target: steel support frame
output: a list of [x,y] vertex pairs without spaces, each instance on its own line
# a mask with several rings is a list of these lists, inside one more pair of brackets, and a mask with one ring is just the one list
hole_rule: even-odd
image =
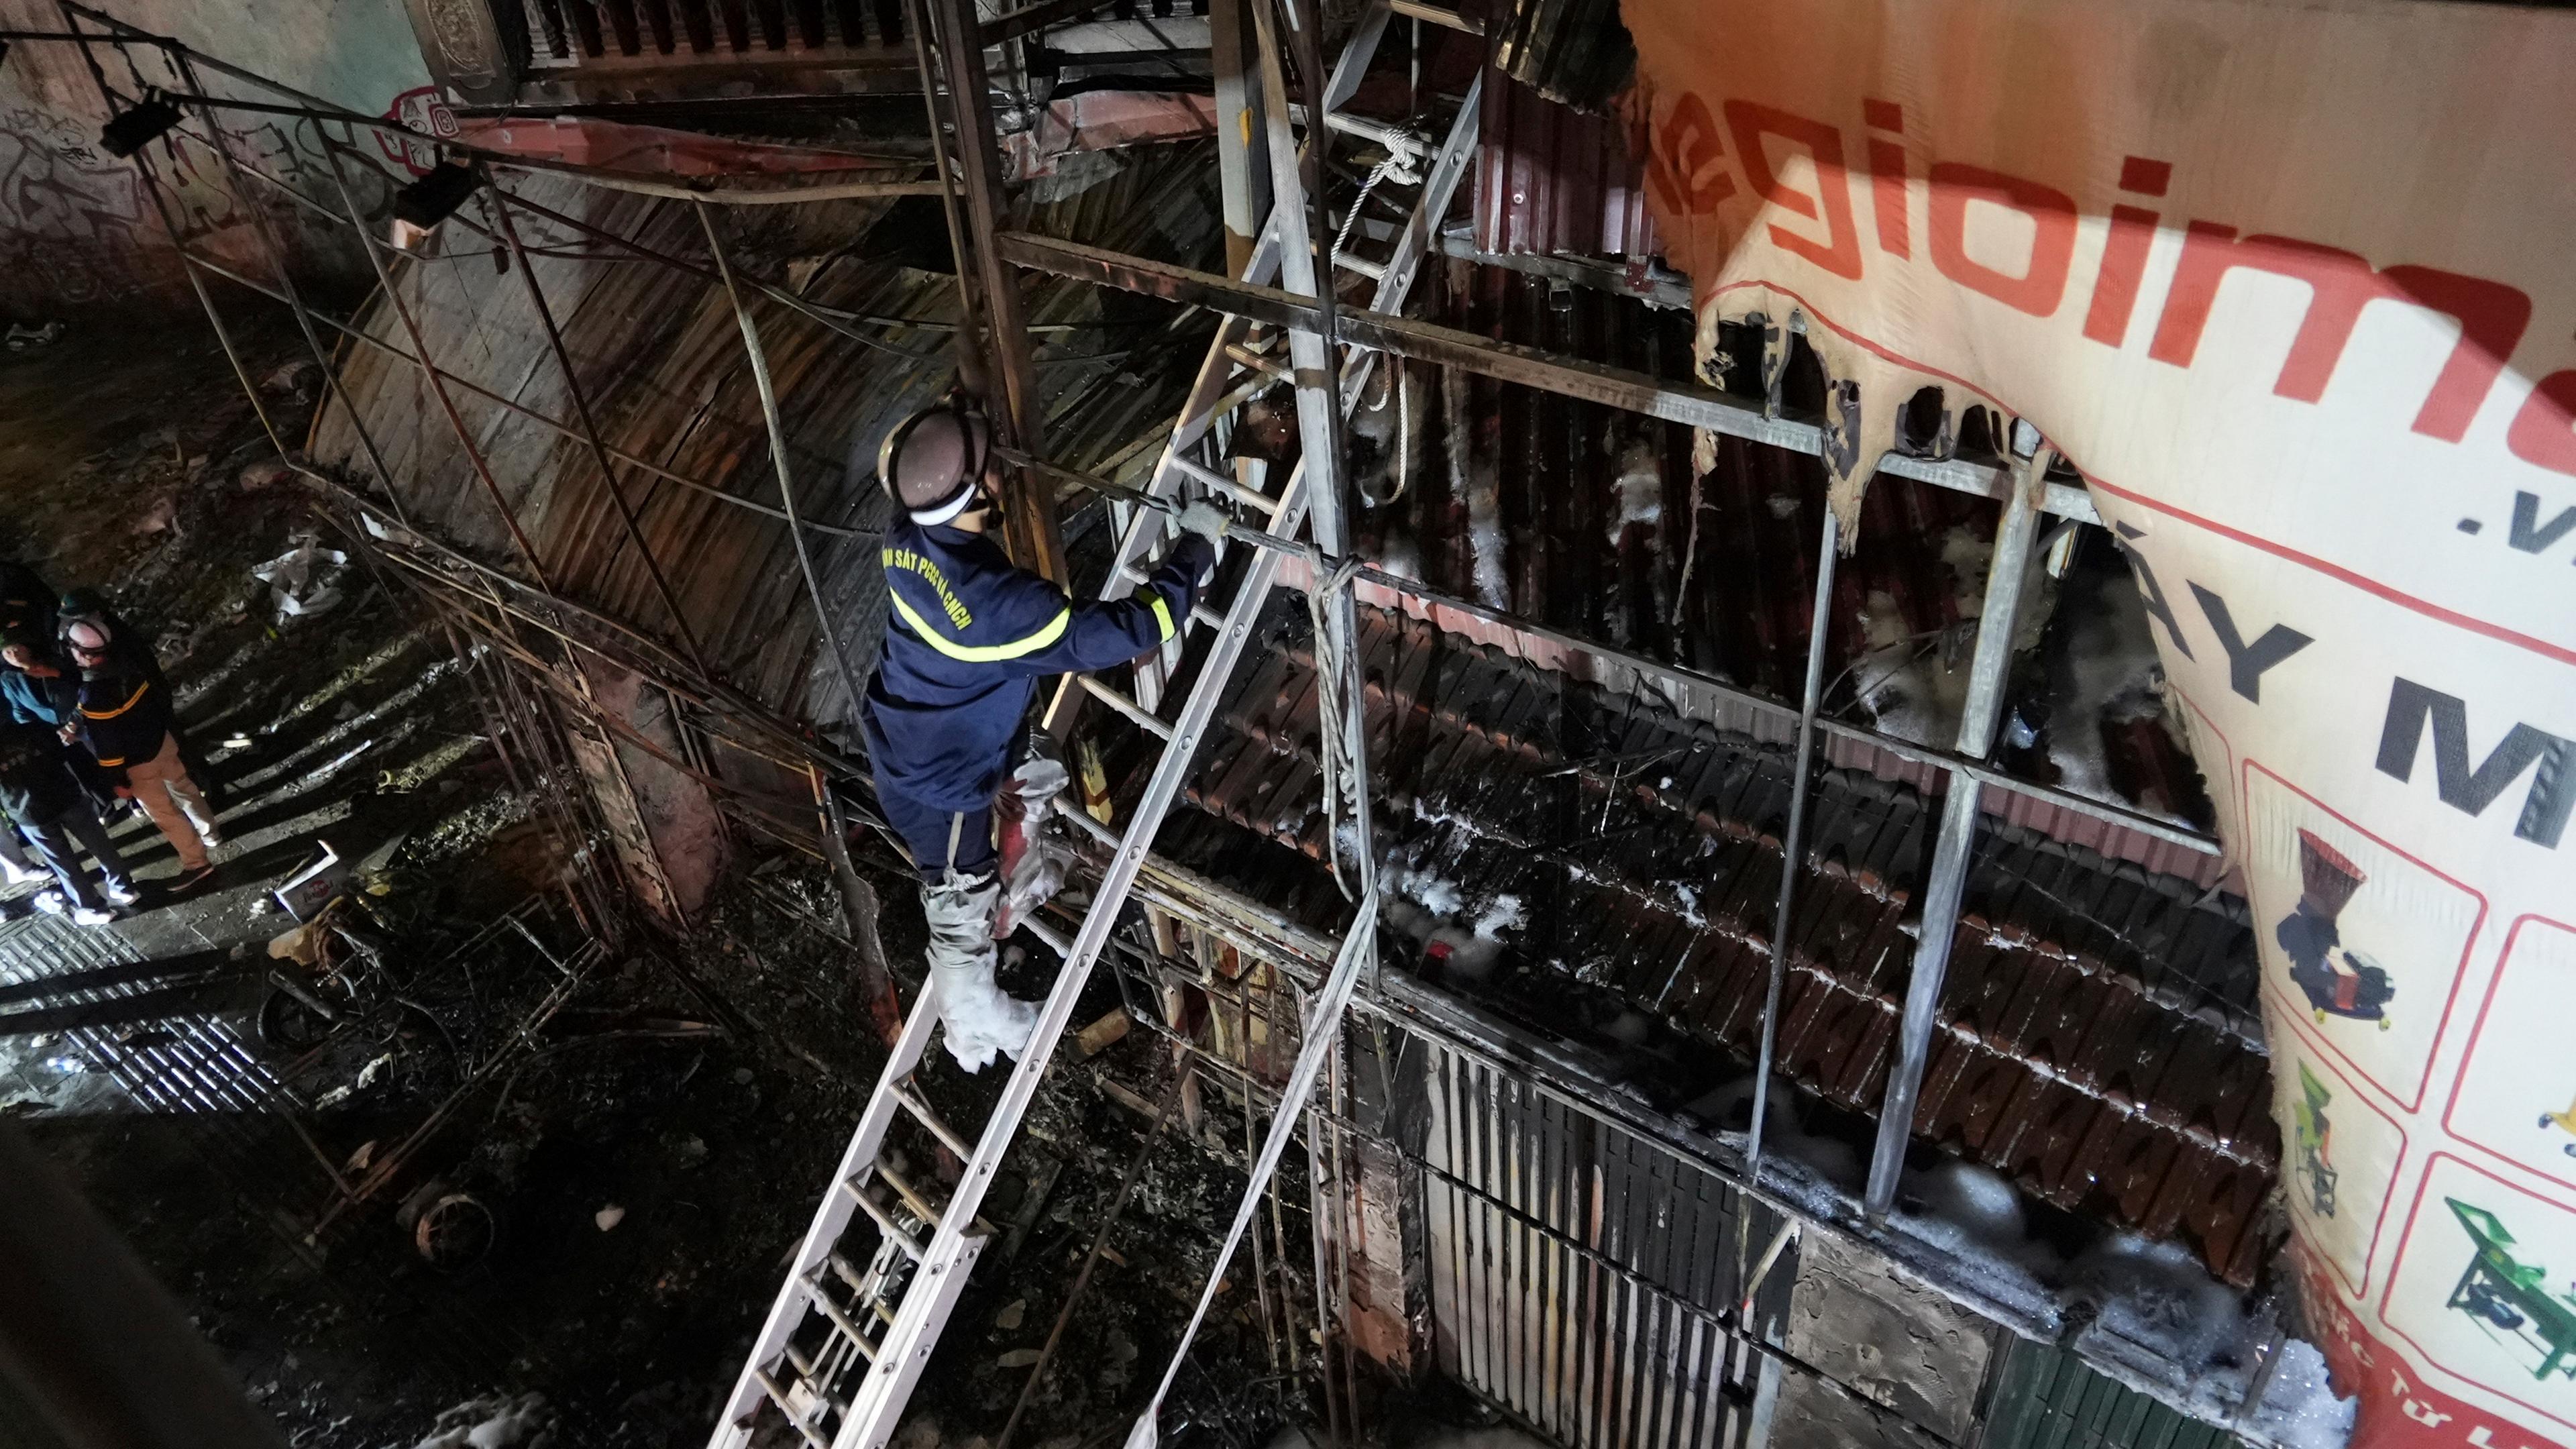
[[[373,165],[353,144],[357,129],[370,128],[434,143],[392,121],[354,114],[69,0],[58,0],[67,30],[48,39],[77,44],[109,111],[131,103],[110,84],[93,47],[138,48],[160,55],[187,90],[166,93],[206,134],[180,129],[162,143],[173,150],[184,140],[212,150],[276,280],[273,289],[199,254],[171,208],[149,150],[135,158],[196,296],[273,445],[293,463],[293,441],[279,434],[204,278],[217,276],[287,306],[324,380],[324,408],[338,394],[383,496],[353,495],[362,506],[385,508],[406,531],[411,525],[403,494],[319,333],[323,325],[419,368],[528,578],[458,555],[449,556],[484,573],[492,613],[463,616],[521,668],[545,668],[517,642],[516,628],[529,623],[567,643],[583,645],[549,615],[566,608],[671,655],[667,645],[564,597],[459,408],[456,393],[469,393],[581,443],[599,469],[614,511],[671,617],[679,654],[644,664],[639,672],[668,688],[675,673],[703,696],[720,691],[663,563],[646,542],[616,473],[620,463],[780,519],[790,529],[824,641],[853,700],[859,694],[816,577],[789,475],[774,392],[742,280],[733,273],[707,210],[715,202],[777,200],[780,196],[633,182],[632,178],[549,163],[532,167],[615,189],[687,198],[708,230],[713,277],[725,286],[744,335],[746,357],[759,389],[782,487],[781,507],[774,510],[608,447],[511,213],[523,210],[622,245],[656,262],[701,275],[710,273],[510,194],[491,175],[491,166],[522,166],[524,157],[480,157],[495,196],[493,236],[517,267],[573,401],[575,422],[546,416],[441,367],[402,293],[386,246],[371,233],[347,171],[350,160]],[[309,306],[295,282],[284,242],[250,184],[255,176],[304,208],[352,229],[411,348],[409,352]],[[336,208],[237,158],[220,121],[225,111],[289,116],[313,127],[339,199]],[[210,95],[199,75],[199,67],[285,98],[275,104]],[[494,580],[533,597],[534,606],[506,604]],[[849,188],[804,189],[787,200],[820,200]],[[833,326],[817,309],[797,305],[817,322]],[[850,194],[884,194],[869,182]],[[335,120],[345,128],[337,139],[324,128]],[[777,297],[780,289],[754,281],[761,292]],[[850,762],[834,760],[835,773],[849,773]],[[667,761],[702,779],[705,772]]]
[[[1882,1220],[1893,1206],[1898,1191],[1973,852],[1983,786],[1976,777],[1956,769],[1950,774],[1928,879],[1896,1051],[1883,1096],[1863,1207],[1872,1221]],[[2055,454],[2044,442],[2036,442],[2032,453],[2016,465],[2016,483],[1998,523],[1971,665],[1969,689],[1955,745],[1962,758],[1984,760],[1993,744],[2023,591],[2030,567],[2046,472]],[[1775,979],[1781,957],[1775,942]]]
[[[999,144],[992,117],[980,22],[974,0],[922,0],[935,15],[939,60],[945,78],[954,145],[950,156],[967,226],[970,256],[958,258],[961,276],[971,265],[982,289],[981,313],[988,323],[989,356],[1002,405],[999,418],[1006,440],[1032,455],[1046,455],[1044,404],[1038,393],[1017,274],[995,254],[991,242],[1001,232],[1004,209],[999,168]],[[1068,578],[1051,485],[1024,474],[1003,517],[1006,543],[1015,562],[1061,584]]]
[[[1645,374],[1402,317],[1346,313],[1336,319],[1340,341],[1668,421],[1678,422],[1800,453],[1821,455],[1824,437],[1818,424],[1785,417],[1766,417],[1760,404],[1704,387],[1668,382]],[[1270,325],[1317,330],[1323,325],[1313,301],[1281,289],[1245,284],[1197,270],[1020,231],[999,238],[999,252],[1017,265],[1176,302],[1197,304]],[[1879,463],[1881,472],[1997,500],[2011,492],[2013,472],[2002,464],[1960,459],[1936,460],[1890,454]],[[2100,521],[2082,487],[2048,484],[2041,511],[2086,522]]]

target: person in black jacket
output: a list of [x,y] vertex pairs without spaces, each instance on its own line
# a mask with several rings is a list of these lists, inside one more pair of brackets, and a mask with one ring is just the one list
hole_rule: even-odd
[[[139,894],[110,836],[72,774],[66,750],[54,734],[40,725],[12,722],[0,725],[0,808],[33,845],[60,885],[73,919],[83,925],[105,924],[115,918],[105,906],[133,905]],[[78,847],[87,847],[104,880],[104,897],[90,882],[78,863]]]
[[55,592],[34,570],[15,560],[0,558],[0,631],[25,633],[33,637],[50,639],[55,636],[57,621],[57,601]]
[[203,883],[214,874],[208,850],[221,844],[213,814],[181,758],[170,693],[155,664],[146,665],[96,618],[67,620],[64,635],[73,662],[82,670],[77,711],[63,731],[64,739],[84,742],[102,769],[123,770],[128,789],[176,850],[182,872],[171,888],[182,892]]

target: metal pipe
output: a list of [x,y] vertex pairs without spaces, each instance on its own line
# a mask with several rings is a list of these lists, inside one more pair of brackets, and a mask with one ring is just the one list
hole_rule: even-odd
[[861,708],[864,696],[826,603],[796,511],[786,436],[772,378],[754,319],[735,280],[709,207],[700,203],[696,212],[734,311],[759,394],[792,543],[816,614],[823,641],[848,692],[852,712]]
[[1777,1019],[1789,955],[1796,885],[1803,861],[1803,841],[1813,769],[1812,764],[1830,623],[1833,587],[1839,551],[1838,513],[1830,506],[1824,509],[1802,704],[1795,738],[1793,791],[1783,838],[1783,859],[1770,947],[1770,962],[1763,1009],[1747,1150],[1747,1179],[1759,1183],[1762,1168],[1768,1099],[1776,1047]]
[[933,65],[928,41],[929,27],[923,0],[907,0],[915,52],[923,86],[923,100],[945,221],[949,235],[961,318],[955,349],[960,381],[978,395],[989,392],[989,375],[980,310],[967,275],[968,237],[952,175],[945,133],[936,98]]
[[[1047,452],[1044,403],[1037,391],[1018,276],[995,251],[994,241],[1004,222],[995,163],[999,146],[990,112],[976,5],[970,0],[924,0],[938,13],[936,32],[957,140],[955,159],[973,254],[958,261],[976,268],[994,372],[1005,402],[998,418],[1010,444],[1041,457]],[[1004,540],[1015,563],[1060,584],[1070,581],[1050,488],[1024,486],[1016,490],[1003,519]]]
[[[435,370],[425,369],[432,389],[451,428],[523,560],[540,586],[550,593],[555,592],[541,560],[522,528],[461,414]],[[426,363],[431,355],[411,309],[403,301],[391,272],[376,249],[376,241],[366,228],[340,158],[342,147],[324,137],[324,150],[353,226],[358,226],[361,244],[387,300],[401,322],[417,355]]]
[[[1761,406],[1706,387],[1665,381],[1648,375],[1399,316],[1353,311],[1338,316],[1339,340],[1355,347],[1366,347],[1660,419],[1681,422],[1811,455],[1822,453],[1823,431],[1813,422],[1766,417]],[[1317,309],[1308,297],[1132,255],[1017,231],[1003,234],[996,242],[1003,256],[1016,265],[1177,302],[1193,303],[1269,325],[1310,329],[1319,325]],[[1959,459],[1937,460],[1888,454],[1879,463],[1879,471],[1985,497],[2002,498],[2010,492],[2014,475],[2003,466]],[[2088,522],[2100,521],[2083,488],[2051,484],[2044,511]]]
[[[1896,1198],[1971,859],[1982,786],[1974,777],[1953,772],[1947,792],[1924,901],[1898,1044],[1882,1102],[1875,1145],[1863,1207],[1872,1222],[1883,1220]],[[2024,582],[2027,577],[2042,485],[2054,451],[2042,441],[2022,466],[2020,483],[2007,501],[1997,530],[1972,666],[1968,698],[1956,742],[1960,755],[1983,758],[1991,748]]]
[[491,186],[495,227],[506,245],[538,317],[582,427],[582,436],[601,476],[612,507],[669,614],[685,650],[701,673],[711,673],[701,645],[670,583],[644,537],[604,447],[598,423],[562,335],[511,218],[509,195],[496,184]]
[[[323,377],[326,392],[317,405],[316,417],[328,403],[329,391],[339,391],[372,468],[398,521],[407,518],[391,473],[373,437],[340,384],[338,374],[309,317],[299,290],[294,284],[284,248],[264,208],[255,203],[244,180],[242,168],[212,115],[205,115],[209,148],[216,152],[235,198],[253,218],[253,229],[287,299],[287,305]],[[200,87],[188,55],[183,50],[172,58],[192,89]]]

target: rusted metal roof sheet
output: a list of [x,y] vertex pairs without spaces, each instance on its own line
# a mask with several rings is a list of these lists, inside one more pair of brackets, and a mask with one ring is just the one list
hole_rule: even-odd
[[[1440,907],[1452,924],[1504,919],[1505,961],[1447,983],[1561,1035],[1583,1036],[1585,1008],[1516,981],[1570,981],[1749,1061],[1757,1044],[1790,778],[1783,753],[1442,635],[1424,621],[1364,610],[1371,753],[1391,890]],[[1973,871],[1915,1132],[2007,1175],[2047,1202],[2198,1250],[2215,1273],[2250,1283],[2261,1251],[2256,1212],[2277,1170],[2278,1146],[2255,1013],[2253,945],[2241,911],[2183,881],[1991,821]],[[1780,1069],[1838,1105],[1873,1112],[1883,1089],[1913,945],[1907,888],[1919,878],[1937,808],[1916,792],[1851,770],[1828,770],[1819,794],[1779,1025]],[[1320,862],[1324,824],[1315,809],[1314,675],[1299,628],[1285,624],[1236,679],[1187,798],[1198,809],[1167,824],[1160,848],[1273,905],[1325,922],[1343,907]]]
[[1588,114],[1550,100],[1498,70],[1488,70],[1482,92],[1480,138],[1474,181],[1475,240],[1479,250],[1505,254],[1608,256],[1645,260],[1660,251],[1660,240],[1645,203],[1642,159],[1631,160],[1622,124],[1613,117]]

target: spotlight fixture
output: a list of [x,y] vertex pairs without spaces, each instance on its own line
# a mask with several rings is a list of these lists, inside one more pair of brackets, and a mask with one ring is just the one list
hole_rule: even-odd
[[151,142],[174,128],[183,117],[177,107],[156,95],[111,118],[101,130],[100,144],[110,155],[120,159],[129,159]]
[[470,165],[451,161],[440,164],[396,192],[393,202],[394,225],[391,242],[396,248],[408,250],[453,214],[479,186],[482,179]]

